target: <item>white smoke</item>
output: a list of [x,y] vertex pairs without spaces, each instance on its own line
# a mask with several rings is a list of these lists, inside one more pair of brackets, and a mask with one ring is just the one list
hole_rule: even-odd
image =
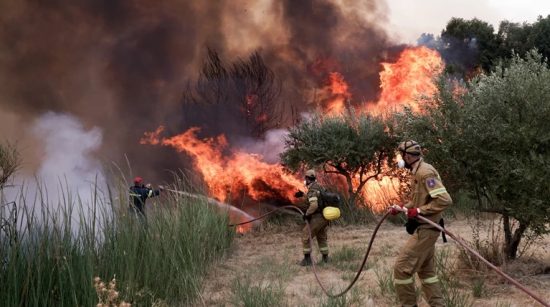
[[263,140],[251,139],[242,139],[237,143],[239,144],[237,147],[248,153],[258,154],[262,156],[262,161],[269,163],[276,163],[280,162],[279,156],[284,150],[285,144],[284,142],[285,138],[288,134],[288,129],[273,129],[266,132]]
[[94,191],[96,182],[103,187],[105,181],[101,169],[101,163],[92,155],[101,147],[102,137],[102,132],[97,126],[87,131],[76,117],[70,115],[48,112],[39,118],[32,127],[32,132],[40,141],[43,145],[44,154],[43,159],[37,173],[38,179],[43,182],[49,191],[55,191],[60,184],[67,185],[68,192],[77,194],[84,199]]
[[78,119],[72,115],[49,112],[39,117],[31,126],[29,134],[36,144],[39,152],[40,163],[36,173],[31,176],[23,174],[16,177],[14,186],[5,190],[2,196],[4,202],[16,201],[19,219],[24,224],[30,211],[34,217],[41,217],[44,212],[51,218],[71,218],[71,229],[79,230],[81,218],[88,222],[96,219],[91,218],[92,211],[102,215],[109,214],[107,196],[104,192],[105,180],[100,161],[94,156],[95,152],[100,149],[102,141],[102,133],[100,128],[96,127],[87,130]]
[[[273,164],[280,163],[280,154],[284,152],[285,148],[285,140],[289,133],[289,129],[271,129],[266,132],[263,139],[261,140],[250,138],[242,138],[237,141],[237,148],[245,152],[259,155],[262,157],[262,161]],[[316,115],[309,112],[302,112],[300,115],[301,121],[309,121]]]

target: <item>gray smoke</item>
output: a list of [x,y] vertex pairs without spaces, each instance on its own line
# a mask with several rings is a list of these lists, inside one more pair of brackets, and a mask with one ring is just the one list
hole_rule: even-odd
[[[257,50],[267,65],[283,82],[277,104],[282,105],[283,118],[275,128],[284,128],[293,123],[293,115],[315,108],[310,92],[322,86],[330,72],[339,71],[350,84],[354,101],[372,100],[378,93],[379,61],[387,60],[397,48],[388,39],[383,28],[388,10],[382,0],[354,1],[347,0],[265,1],[228,0],[216,1],[162,1],[61,0],[45,1],[0,1],[0,127],[9,136],[24,141],[29,123],[48,111],[73,114],[87,127],[99,127],[103,132],[102,145],[94,150],[107,160],[123,164],[127,155],[134,172],[152,182],[170,178],[170,174],[162,170],[186,168],[185,159],[168,148],[138,145],[144,131],[151,131],[163,123],[173,133],[180,133],[194,123],[186,121],[181,97],[188,84],[193,84],[199,74],[207,47],[214,49],[228,62],[245,57]],[[228,118],[222,109],[213,108],[200,124],[206,132],[211,126],[230,127],[219,123],[224,121],[240,124],[240,118]],[[248,134],[237,127],[238,135],[231,135],[234,131],[224,131],[230,140],[249,137],[267,137]],[[35,172],[42,163],[31,160],[41,158],[29,154],[26,166]],[[4,120],[8,116],[17,120]]]

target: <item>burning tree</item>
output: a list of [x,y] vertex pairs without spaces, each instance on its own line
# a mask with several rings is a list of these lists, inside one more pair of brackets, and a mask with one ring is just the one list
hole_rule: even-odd
[[325,173],[336,174],[343,177],[346,183],[349,196],[350,210],[354,206],[365,185],[371,180],[376,180],[390,174],[391,170],[387,165],[389,161],[393,161],[395,153],[395,148],[398,141],[394,135],[389,131],[381,118],[363,114],[357,116],[351,112],[341,116],[327,117],[315,116],[300,123],[295,127],[290,129],[285,141],[286,149],[281,155],[282,163],[289,169],[294,171],[302,167],[322,167]]
[[[190,123],[192,125],[202,124],[206,122],[217,122],[212,120],[212,115],[217,112],[220,116],[220,122],[226,123],[228,118],[239,119],[237,123],[228,124],[231,126],[246,126],[247,132],[256,137],[261,136],[268,130],[280,126],[282,106],[277,101],[281,91],[281,81],[265,63],[258,52],[254,52],[246,59],[239,59],[229,64],[222,61],[216,50],[209,49],[198,78],[194,84],[188,86],[183,97],[183,102],[190,121],[197,120],[202,122]],[[226,132],[227,126],[215,133]],[[206,115],[210,118],[201,118]]]
[[550,125],[548,121],[550,114],[550,70],[541,55],[533,51],[527,55],[526,61],[516,56],[507,68],[501,65],[490,75],[482,74],[467,84],[467,91],[458,92],[442,80],[439,85],[439,92],[431,102],[427,104],[424,113],[408,114],[409,119],[397,122],[409,123],[403,128],[411,137],[422,141],[428,150],[429,159],[437,165],[443,176],[452,183],[448,187],[455,190],[466,190],[476,202],[475,209],[481,212],[497,213],[502,216],[505,239],[504,252],[509,259],[516,258],[519,243],[529,229],[536,235],[549,232],[550,214],[550,186],[548,182],[548,171],[550,167]]

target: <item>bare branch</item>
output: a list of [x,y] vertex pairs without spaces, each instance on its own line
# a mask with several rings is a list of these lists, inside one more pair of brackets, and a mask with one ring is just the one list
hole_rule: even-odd
[[19,154],[15,146],[9,143],[4,144],[0,144],[0,189],[3,189],[11,177],[16,173],[19,168],[21,163]]

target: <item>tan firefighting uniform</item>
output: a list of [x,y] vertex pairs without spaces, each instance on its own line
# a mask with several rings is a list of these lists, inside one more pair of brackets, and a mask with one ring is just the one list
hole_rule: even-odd
[[[311,216],[310,225],[312,238],[317,238],[319,250],[323,255],[328,255],[329,252],[327,240],[327,227],[329,223],[323,216],[321,211],[319,208],[319,201],[321,192],[323,188],[315,181],[308,186],[307,200],[308,207],[306,211],[306,215]],[[311,250],[308,227],[305,224],[302,233],[303,254],[310,254]]]
[[[429,224],[419,221],[420,225],[415,233],[410,237],[405,246],[401,249],[394,267],[394,280],[396,292],[403,306],[416,306],[416,296],[414,282],[414,273],[417,273],[422,284],[422,290],[430,306],[444,306],[439,281],[434,268],[434,257],[435,243],[439,236],[440,232]],[[404,206],[408,208],[420,208],[421,215],[436,223],[440,220],[442,211],[451,204],[452,200],[442,183],[440,176],[433,166],[421,159],[413,165],[411,180],[411,201]]]

